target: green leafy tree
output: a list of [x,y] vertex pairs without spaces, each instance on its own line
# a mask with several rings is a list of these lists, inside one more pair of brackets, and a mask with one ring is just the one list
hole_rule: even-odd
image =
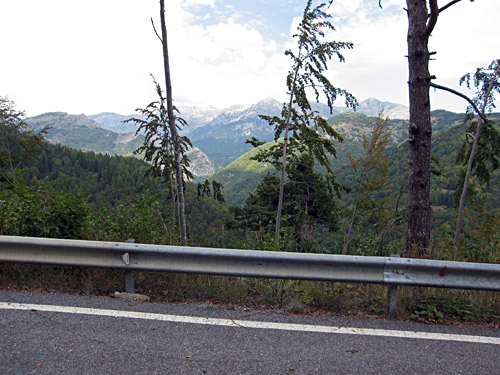
[[16,174],[20,167],[25,166],[27,162],[35,158],[44,146],[44,136],[46,128],[37,133],[33,132],[23,120],[24,112],[16,110],[13,102],[6,98],[0,96],[0,182],[10,187],[16,186]]
[[[483,130],[482,127],[483,118],[479,117],[476,122],[472,122],[467,132],[474,132],[475,126],[475,133],[472,144],[466,140],[458,156],[457,161],[466,164],[465,174],[463,177],[463,183],[462,192],[460,198],[457,221],[454,238],[454,244],[458,243],[462,227],[464,209],[466,200],[469,181],[472,174],[476,175],[483,181],[489,183],[490,177],[490,170],[498,169],[500,165],[500,132],[489,124]],[[489,65],[488,69],[478,68],[472,77],[470,73],[463,76],[460,81],[461,84],[465,82],[470,89],[471,77],[474,85],[477,90],[474,100],[475,104],[481,106],[481,114],[484,116],[486,112],[490,112],[495,108],[494,99],[494,93],[500,93],[500,81],[499,77],[500,69],[500,60],[495,60]],[[468,106],[467,113],[469,119],[474,116],[474,110]]]
[[289,224],[294,229],[295,237],[300,246],[302,251],[312,251],[316,246],[316,242],[314,236],[319,229],[323,228],[329,231],[336,231],[338,224],[338,211],[333,189],[336,182],[330,180],[335,178],[330,174],[322,174],[314,170],[314,160],[312,155],[308,154],[304,154],[295,161],[289,166],[288,173],[289,180],[285,187],[285,203],[283,207],[284,216],[286,217]]
[[[278,203],[275,225],[276,240],[279,241],[287,164],[300,153],[307,153],[323,166],[331,176],[327,180],[334,183],[334,176],[330,164],[329,155],[335,156],[334,140],[342,140],[339,135],[318,112],[312,110],[309,98],[309,94],[314,94],[316,102],[323,96],[331,110],[338,95],[345,97],[347,106],[354,107],[358,104],[354,97],[345,90],[333,86],[324,73],[328,68],[328,63],[333,57],[337,57],[340,61],[345,61],[340,50],[353,48],[353,43],[346,42],[325,41],[325,32],[336,30],[329,20],[330,16],[324,11],[325,4],[321,4],[316,7],[312,6],[312,0],[308,0],[302,19],[298,27],[298,32],[294,37],[298,39],[296,51],[288,50],[284,53],[292,59],[292,67],[286,79],[289,99],[288,103],[284,104],[281,115],[272,117],[264,115],[260,116],[275,128],[275,140],[279,140],[284,131],[284,142],[279,142],[270,148],[263,150],[257,155],[256,160],[268,162],[273,162],[276,168],[281,170]],[[257,147],[263,143],[254,138],[248,142]]]
[[276,209],[278,201],[279,181],[279,177],[269,174],[266,175],[253,193],[251,192],[246,200],[245,206],[241,207],[237,206],[231,207],[234,218],[233,222],[229,224],[229,228],[239,228],[245,231],[259,232],[262,231],[269,233],[273,232],[274,228],[274,219],[276,215]]
[[60,190],[49,184],[44,184],[37,186],[28,186],[24,184],[17,183],[16,189],[5,191],[0,195],[0,234],[7,235],[72,239],[81,239],[84,235],[84,230],[87,216],[89,212],[86,194],[72,194],[65,190]]
[[102,208],[98,210],[88,219],[86,235],[88,239],[103,241],[124,241],[128,239],[134,239],[137,243],[160,244],[178,244],[178,229],[173,218],[165,217],[163,213],[164,209],[167,205],[162,199],[162,194],[149,190],[143,193],[135,195],[133,202],[125,204],[116,204],[109,208]]
[[[337,204],[332,193],[331,184],[328,180],[328,175],[324,175],[314,170],[312,156],[308,154],[302,154],[295,162],[290,164],[288,169],[289,181],[285,184],[282,223],[282,230],[285,235],[285,244],[279,242],[277,248],[305,252],[318,250],[315,234],[321,229],[332,231],[337,229],[338,219]],[[274,231],[274,220],[279,194],[279,177],[275,175],[267,175],[254,193],[250,193],[245,206],[232,208],[234,220],[229,227],[242,229],[248,233],[255,233],[263,239]]]

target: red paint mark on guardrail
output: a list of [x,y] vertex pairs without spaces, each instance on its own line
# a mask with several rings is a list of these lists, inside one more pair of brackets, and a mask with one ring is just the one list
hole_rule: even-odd
[[446,274],[447,266],[444,266],[441,270],[439,274],[439,277],[443,278],[444,276],[445,278]]

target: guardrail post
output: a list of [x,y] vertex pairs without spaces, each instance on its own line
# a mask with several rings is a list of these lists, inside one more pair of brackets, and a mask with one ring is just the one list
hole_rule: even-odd
[[[135,286],[134,271],[132,270],[126,270],[125,273],[125,292],[130,293],[135,293]],[[124,242],[131,243],[135,243],[135,239],[128,239]],[[130,254],[126,253],[127,257],[127,261],[129,259],[129,255]]]
[[[387,310],[390,315],[396,315],[397,311],[398,288],[398,285],[394,285],[390,284],[389,286],[388,284],[387,297]],[[389,256],[398,258],[401,257],[397,254],[392,254]]]

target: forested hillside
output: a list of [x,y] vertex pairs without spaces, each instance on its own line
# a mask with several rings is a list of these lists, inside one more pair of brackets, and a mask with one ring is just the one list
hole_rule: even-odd
[[[398,122],[387,121],[392,146],[386,148],[382,154],[379,163],[385,159],[388,166],[383,184],[365,193],[365,200],[361,208],[362,214],[356,221],[353,251],[359,254],[372,253],[382,255],[398,250],[403,245],[407,197],[407,149],[404,136],[394,137],[394,131],[398,132]],[[463,123],[463,115],[438,110],[433,115],[436,129],[433,144],[433,169],[431,190],[434,255],[440,257],[449,257],[452,247],[450,243],[457,215],[457,191],[461,190],[463,166],[455,161],[466,137],[467,124]],[[340,252],[356,196],[357,178],[347,153],[353,158],[363,157],[363,137],[370,138],[369,128],[375,119],[357,114],[344,114],[335,117],[340,125],[345,124],[348,117],[364,120],[344,133],[344,142],[337,147],[337,158],[332,161],[336,167],[337,180],[342,187],[337,203],[339,219],[337,231],[318,229],[316,238],[322,251]],[[266,203],[266,192],[277,188],[272,179],[263,179],[268,175],[275,175],[276,171],[270,166],[252,160],[257,150],[252,150],[215,175],[216,179],[225,183],[225,197],[230,203],[242,206],[234,211],[241,225],[251,227],[257,223],[264,223],[262,217],[256,223],[249,219],[253,215],[261,215],[267,210],[272,210],[272,204]],[[491,260],[499,258],[495,249],[500,243],[500,238],[494,229],[499,221],[500,191],[500,172],[491,165],[492,171],[489,185],[474,178],[470,187],[467,215],[467,228],[462,245],[469,260]],[[249,201],[249,192],[259,189]],[[489,117],[498,121],[500,114],[494,114]],[[489,235],[477,238],[481,231]]]
[[[343,138],[343,142],[337,142],[335,147],[337,151],[336,157],[331,157],[332,167],[338,171],[341,177],[346,173],[346,178],[340,178],[341,182],[348,185],[349,177],[348,172],[341,172],[346,166],[349,171],[349,156],[358,157],[363,153],[363,139],[370,136],[371,128],[377,117],[370,117],[360,113],[342,113],[332,117],[328,121]],[[252,150],[215,174],[213,178],[224,184],[226,200],[231,205],[243,205],[249,192],[253,191],[258,184],[267,173],[275,173],[272,167],[261,164],[252,159],[256,151]],[[434,129],[433,137],[437,139],[442,132],[463,123],[465,115],[442,110],[432,112]],[[390,133],[390,145],[397,146],[407,139],[408,120],[389,119],[387,126]],[[397,166],[396,161],[392,161],[390,165]],[[460,147],[459,141],[456,141],[455,147]],[[406,161],[406,155],[398,156]],[[491,118],[500,118],[498,114]]]
[[[150,219],[161,224],[163,214],[168,210],[169,205],[163,194],[166,190],[166,186],[145,176],[146,170],[150,167],[145,163],[135,158],[79,151],[64,146],[48,144],[30,167],[26,168],[26,178],[32,186],[48,183],[60,191],[65,191],[73,195],[83,194],[88,205],[89,212],[99,212],[110,220],[119,222],[134,212],[141,215],[153,208]],[[216,240],[217,234],[206,226],[213,225],[220,229],[223,225],[217,217],[225,218],[226,209],[212,199],[197,196],[195,184],[187,183],[187,216],[192,219],[190,234],[194,242],[207,244]],[[128,229],[123,227],[121,231],[136,231],[140,228],[147,228],[147,222],[140,225],[124,222],[123,225],[131,225]],[[157,224],[150,227],[146,232],[151,235],[153,227],[163,233],[164,228]],[[149,242],[148,238],[142,234],[136,234],[133,238],[143,238],[143,241]],[[144,211],[140,214],[135,211],[139,209]],[[138,216],[135,220],[140,221],[142,216]],[[103,226],[102,231],[107,230]],[[168,217],[163,219],[169,221]]]
[[40,153],[36,160],[26,170],[26,178],[32,184],[43,182],[54,183],[58,188],[67,190],[72,193],[84,192],[88,194],[88,201],[99,207],[110,207],[122,203],[129,203],[135,201],[135,196],[144,193],[147,189],[149,184],[144,175],[148,167],[147,164],[135,158],[80,151],[65,146],[48,144]]

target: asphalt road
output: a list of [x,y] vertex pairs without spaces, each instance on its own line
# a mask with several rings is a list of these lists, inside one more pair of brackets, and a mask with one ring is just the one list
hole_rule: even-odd
[[500,330],[482,327],[429,325],[377,319],[364,319],[323,316],[294,316],[280,312],[238,308],[223,308],[207,305],[140,303],[111,298],[39,293],[25,293],[0,290],[0,374],[286,374],[482,374],[493,375],[500,374]]

